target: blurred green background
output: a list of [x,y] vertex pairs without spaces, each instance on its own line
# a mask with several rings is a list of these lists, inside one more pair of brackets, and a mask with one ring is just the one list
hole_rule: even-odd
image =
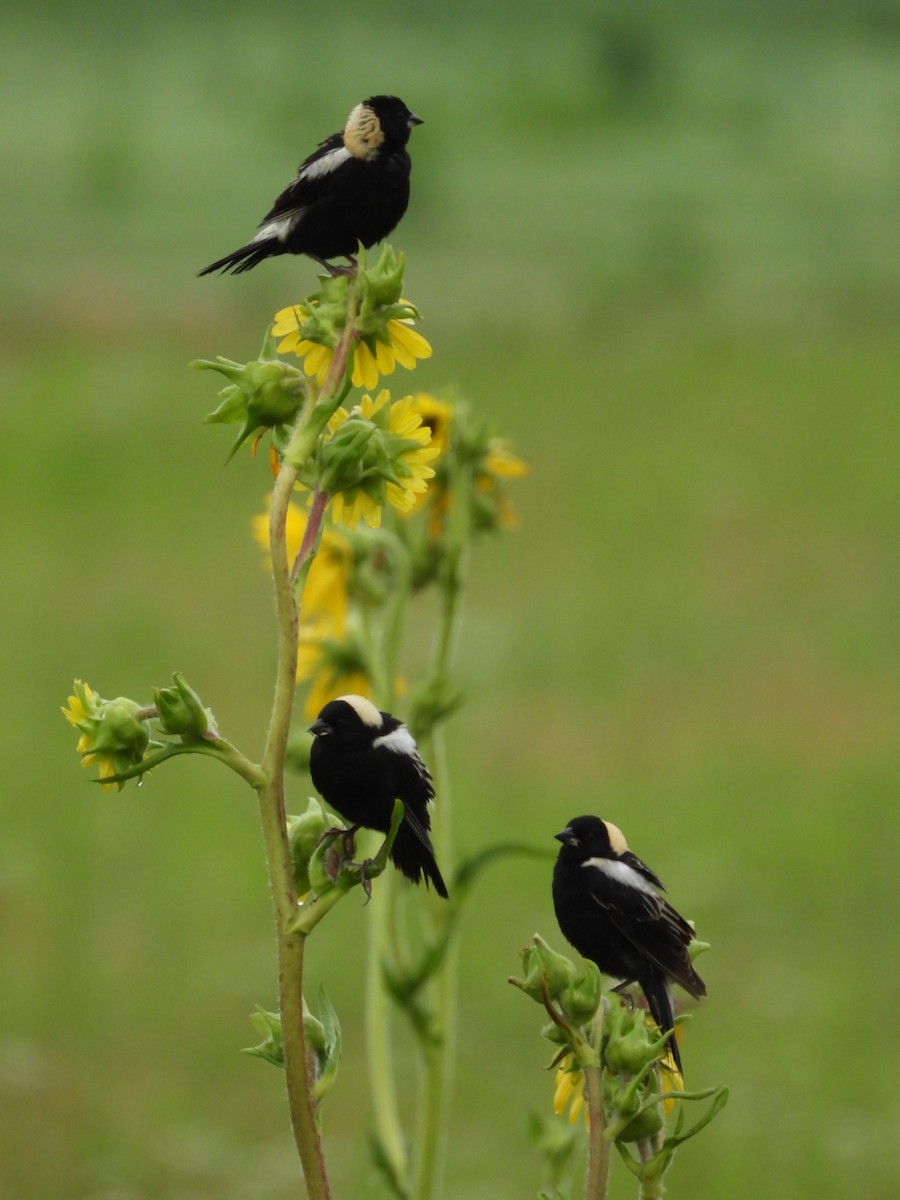
[[[179,668],[202,691],[227,734],[252,755],[262,746],[275,650],[269,589],[248,529],[268,484],[265,464],[242,457],[223,471],[228,434],[200,423],[214,403],[212,380],[185,369],[192,357],[254,357],[270,314],[315,286],[310,262],[283,258],[238,279],[195,279],[199,267],[241,244],[306,153],[370,92],[398,92],[427,122],[413,134],[413,204],[394,241],[408,253],[407,292],[421,307],[436,356],[400,386],[457,387],[487,411],[533,467],[517,491],[521,530],[477,550],[459,666],[470,697],[449,734],[460,852],[514,832],[539,844],[582,810],[615,819],[715,949],[702,962],[710,993],[684,1046],[689,1083],[729,1083],[732,1101],[713,1127],[678,1156],[672,1196],[895,1197],[898,1186],[898,709],[897,641],[900,6],[893,0],[642,3],[363,4],[25,4],[11,0],[0,15],[5,276],[2,303],[4,738],[3,834],[0,840],[0,1195],[5,1200],[278,1200],[298,1194],[279,1076],[236,1051],[254,1039],[246,1014],[274,1001],[272,926],[257,820],[249,794],[215,764],[182,760],[118,796],[89,787],[58,709],[79,675],[103,694],[145,697]],[[533,1196],[540,1166],[526,1139],[527,1111],[547,1111],[552,1093],[538,1011],[505,983],[535,929],[558,944],[546,863],[505,864],[482,883],[464,929],[460,1039],[446,1197]],[[336,1197],[375,1193],[367,1155],[360,1002],[366,912],[349,900],[314,944],[311,986],[324,979],[345,1024],[346,1061],[325,1113]],[[612,1197],[634,1194],[616,1162]]]

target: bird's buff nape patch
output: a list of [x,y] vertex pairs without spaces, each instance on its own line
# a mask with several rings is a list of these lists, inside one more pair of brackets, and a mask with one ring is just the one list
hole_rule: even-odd
[[616,825],[609,821],[604,821],[608,834],[611,849],[617,855],[621,855],[628,850],[627,842],[623,833]]
[[384,134],[377,116],[373,110],[366,105],[361,103],[352,110],[348,118],[343,135],[344,145],[354,157],[364,160],[373,160],[384,141]]
[[361,695],[344,695],[336,698],[350,706],[357,714],[364,725],[374,728],[379,728],[382,724],[381,713],[371,701]]

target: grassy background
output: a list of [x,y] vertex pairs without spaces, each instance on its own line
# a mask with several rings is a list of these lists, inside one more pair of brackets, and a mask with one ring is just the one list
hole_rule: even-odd
[[[574,813],[595,810],[618,821],[715,948],[702,964],[711,992],[684,1051],[692,1083],[729,1082],[733,1099],[715,1127],[678,1157],[672,1195],[887,1198],[896,1194],[898,936],[896,919],[898,414],[900,7],[891,0],[753,5],[565,3],[457,3],[440,12],[350,1],[331,11],[312,5],[166,4],[6,5],[0,26],[9,67],[0,78],[5,274],[2,320],[4,558],[3,835],[0,843],[0,1195],[5,1200],[277,1200],[297,1193],[278,1076],[235,1052],[253,1038],[246,1013],[274,1001],[270,912],[255,813],[241,786],[213,765],[182,761],[121,796],[95,793],[82,778],[58,710],[76,674],[105,694],[145,695],[178,668],[201,689],[227,733],[252,755],[262,743],[274,659],[270,594],[247,528],[266,488],[265,467],[242,458],[223,472],[226,434],[200,425],[213,402],[210,380],[184,369],[194,356],[253,357],[270,314],[314,285],[309,263],[281,259],[240,280],[194,279],[196,269],[240,243],[299,161],[365,93],[396,90],[427,122],[414,136],[414,203],[395,240],[409,253],[408,292],[423,309],[436,356],[411,378],[417,386],[455,385],[482,404],[534,468],[518,491],[522,530],[477,552],[460,666],[470,696],[450,735],[459,847],[471,850],[512,830],[541,844]],[[465,927],[459,1060],[446,1196],[532,1196],[539,1181],[525,1116],[550,1104],[537,1012],[504,983],[534,929],[557,941],[544,864],[499,867],[482,885]],[[311,958],[344,1020],[347,1055],[325,1119],[336,1196],[369,1193],[357,946],[363,946],[365,912],[347,902]],[[612,1197],[632,1195],[631,1181],[616,1170]]]

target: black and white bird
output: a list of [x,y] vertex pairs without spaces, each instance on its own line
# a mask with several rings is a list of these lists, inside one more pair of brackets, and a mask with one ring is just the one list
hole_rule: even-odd
[[344,695],[325,704],[309,731],[315,735],[310,754],[310,771],[313,783],[327,804],[356,827],[360,826],[385,833],[389,832],[395,799],[402,800],[405,812],[391,851],[391,860],[404,875],[417,884],[424,877],[442,898],[448,898],[447,889],[438,867],[430,837],[429,805],[435,795],[431,776],[406,725],[390,714],[379,710],[370,700],[357,695]]
[[[696,999],[706,994],[706,986],[693,967],[687,948],[695,935],[691,926],[663,897],[664,886],[658,876],[630,850],[620,829],[610,822],[588,815],[574,818],[555,838],[562,843],[554,870],[552,887],[555,912],[562,933],[578,952],[595,963],[602,972],[626,983],[638,983],[646,998],[651,1015],[661,1031],[668,1032],[675,1026],[671,982],[677,983]],[[673,1061],[681,1073],[681,1056],[673,1035],[668,1044]]]
[[331,266],[326,260],[345,256],[353,266],[359,243],[367,248],[386,237],[404,216],[409,202],[411,162],[406,146],[413,127],[423,122],[396,96],[374,95],[353,108],[343,130],[331,135],[302,163],[293,182],[277,198],[250,242],[199,271],[200,276],[217,271],[242,273],[269,257],[286,253],[308,255],[332,274],[348,270]]

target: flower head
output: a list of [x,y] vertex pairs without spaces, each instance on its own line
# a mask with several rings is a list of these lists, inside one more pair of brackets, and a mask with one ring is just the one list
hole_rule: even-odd
[[68,698],[69,707],[61,709],[65,719],[81,733],[75,750],[80,754],[83,766],[97,765],[105,789],[116,785],[121,790],[123,782],[116,782],[114,778],[142,761],[150,743],[149,726],[141,708],[136,702],[124,697],[111,700],[101,699],[84,681],[76,680],[74,684],[74,694]]
[[439,448],[431,445],[431,435],[410,395],[392,404],[388,392],[383,389],[374,400],[368,393],[353,410],[338,409],[329,423],[330,436],[319,445],[318,488],[334,497],[333,519],[354,529],[362,519],[372,528],[380,527],[382,509],[387,502],[400,512],[410,512],[436,472],[430,464],[440,453]]
[[[432,348],[425,338],[414,329],[412,317],[386,319],[382,330],[360,335],[352,354],[351,381],[354,387],[375,389],[380,377],[392,374],[398,364],[410,370],[415,368],[417,361],[431,357]],[[308,336],[306,330],[313,312],[314,300],[279,310],[275,315],[274,335],[281,339],[277,345],[278,354],[294,354],[303,360],[303,371],[323,386],[334,356],[334,346]]]

